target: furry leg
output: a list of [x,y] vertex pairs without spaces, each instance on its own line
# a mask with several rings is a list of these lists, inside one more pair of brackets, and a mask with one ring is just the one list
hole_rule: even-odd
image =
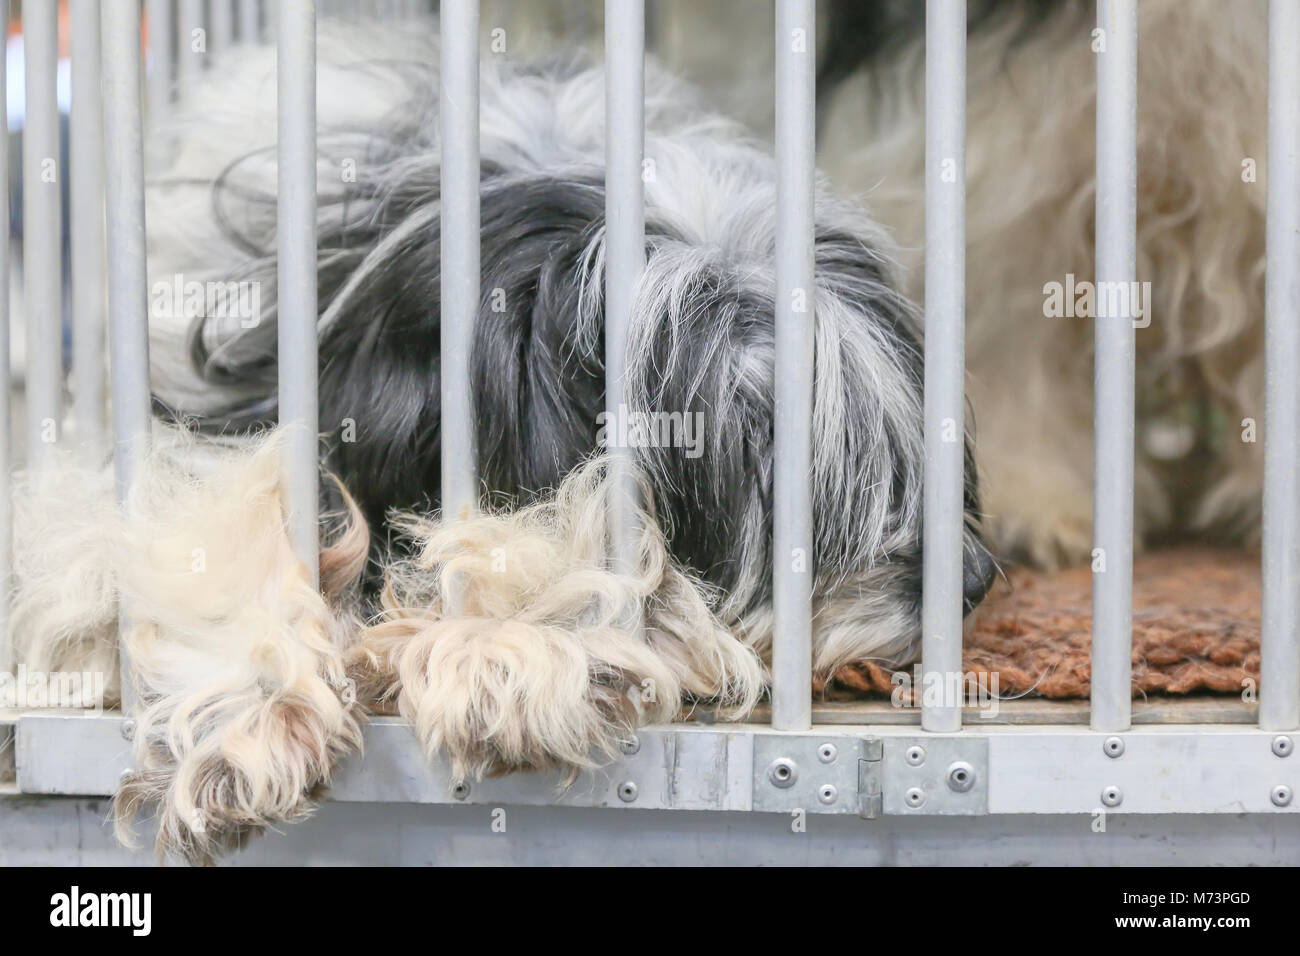
[[14,663],[42,673],[67,672],[103,674],[105,707],[119,700],[117,637],[118,597],[112,566],[114,541],[119,525],[111,470],[84,468],[70,453],[45,471],[15,473],[13,493],[13,582],[11,627]]
[[[227,453],[201,479],[155,458],[133,489],[117,566],[125,612],[131,625],[124,638],[142,701],[135,736],[135,767],[113,800],[118,838],[129,843],[132,819],[147,806],[158,818],[157,846],[160,857],[170,852],[200,864],[266,826],[309,814],[313,792],[326,783],[340,755],[361,745],[360,726],[346,682],[342,658],[347,622],[331,610],[290,547],[283,521],[279,438],[273,435],[252,452]],[[357,566],[355,560],[335,556],[327,567]],[[352,549],[365,535],[344,534],[340,540]]]
[[[759,658],[719,624],[697,582],[671,563],[654,517],[642,512],[638,572],[624,576],[605,569],[607,475],[598,459],[578,468],[563,482],[554,497],[512,513],[488,514],[443,524],[432,518],[405,516],[399,523],[414,546],[412,558],[392,565],[382,599],[383,619],[365,633],[352,665],[367,700],[395,700],[430,754],[445,749],[456,778],[515,770],[562,769],[574,774],[617,752],[618,742],[639,723],[671,720],[680,710],[682,693],[715,697],[741,714],[752,707],[765,683]],[[627,623],[642,620],[644,640]]]

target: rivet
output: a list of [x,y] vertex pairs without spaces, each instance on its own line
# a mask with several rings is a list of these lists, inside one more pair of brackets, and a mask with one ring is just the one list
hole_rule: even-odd
[[619,746],[622,753],[626,755],[631,755],[635,754],[639,751],[641,744],[638,736],[634,734],[627,738],[619,741]]
[[453,785],[452,794],[455,799],[459,801],[463,801],[467,799],[471,791],[470,783],[462,781]]
[[1288,806],[1291,802],[1292,798],[1292,791],[1290,787],[1286,785],[1278,785],[1272,789],[1270,796],[1272,802],[1275,806],[1282,807]]
[[949,788],[955,792],[969,792],[973,787],[976,780],[976,774],[972,765],[964,761],[956,761],[949,766],[947,774],[947,783]]
[[794,785],[798,775],[797,768],[794,762],[787,758],[778,758],[772,762],[768,769],[768,776],[771,783],[778,788],[785,789]]
[[827,742],[820,745],[818,749],[818,757],[824,763],[831,763],[836,759],[838,752],[836,747],[833,743]]
[[919,766],[923,764],[926,758],[926,752],[924,748],[918,745],[915,745],[908,748],[905,754],[905,758],[908,764],[912,766]]
[[907,790],[905,794],[905,800],[909,807],[917,808],[923,805],[925,801],[925,793],[920,787],[912,787]]
[[1108,807],[1114,807],[1118,806],[1122,803],[1123,797],[1122,792],[1119,787],[1111,785],[1105,788],[1101,794],[1101,800],[1104,805]]
[[130,769],[125,769],[119,775],[119,781],[122,783],[126,783],[133,775],[134,771]]
[[636,800],[639,790],[637,784],[632,781],[626,781],[618,786],[618,795],[620,800],[626,803],[630,803]]
[[1112,758],[1119,758],[1125,751],[1125,744],[1122,738],[1115,736],[1111,736],[1106,738],[1103,744],[1103,750],[1106,755]]
[[127,719],[122,722],[120,726],[120,730],[122,737],[126,740],[131,741],[134,736],[136,728],[136,722],[132,719]]
[[818,790],[818,799],[824,804],[829,805],[834,803],[839,795],[836,787],[830,784],[825,784]]
[[1271,743],[1271,749],[1274,754],[1279,757],[1285,757],[1289,756],[1294,748],[1293,740],[1288,736],[1284,735],[1279,735],[1274,737]]

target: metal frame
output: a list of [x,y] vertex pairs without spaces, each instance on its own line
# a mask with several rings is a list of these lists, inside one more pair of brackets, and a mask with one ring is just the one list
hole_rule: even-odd
[[[760,725],[682,724],[644,728],[624,744],[625,756],[566,785],[560,774],[517,774],[456,786],[446,759],[428,760],[404,720],[378,717],[367,726],[365,754],[346,758],[333,780],[327,799],[339,802],[495,805],[547,805],[654,810],[794,812],[865,817],[1031,814],[1293,814],[1300,810],[1300,758],[1295,752],[1300,736],[1229,725],[1154,726],[1110,736],[1058,725],[984,727],[937,735],[914,727],[838,726],[785,734]],[[130,764],[130,721],[118,715],[91,716],[53,712],[16,715],[18,790],[24,794],[109,796]]]
[[[1095,572],[1092,725],[963,723],[960,700],[925,704],[915,724],[830,722],[815,726],[810,687],[812,544],[808,427],[812,413],[815,182],[813,168],[815,12],[811,0],[776,0],[778,219],[776,555],[804,550],[804,569],[776,560],[772,726],[693,723],[643,729],[626,742],[622,759],[565,784],[552,775],[516,775],[455,787],[445,760],[428,761],[403,721],[381,717],[368,725],[365,755],[347,759],[328,796],[336,802],[550,806],[897,817],[992,816],[1003,814],[1291,814],[1300,777],[1300,636],[1300,482],[1295,478],[1300,434],[1300,332],[1293,320],[1300,303],[1300,108],[1292,93],[1300,81],[1300,0],[1273,0],[1270,7],[1267,339],[1269,447],[1265,491],[1263,688],[1257,727],[1231,723],[1143,725],[1134,730],[1130,696],[1134,333],[1131,315],[1097,321],[1096,545],[1105,562]],[[927,0],[926,497],[924,675],[961,671],[962,445],[942,436],[963,429],[965,0]],[[282,417],[303,427],[287,448],[294,547],[316,567],[314,3],[302,0],[266,5],[240,0],[239,36],[278,36],[280,59],[280,340]],[[119,495],[128,494],[133,465],[148,446],[149,406],[139,3],[105,0],[102,6],[104,141],[113,422]],[[444,499],[455,514],[477,502],[468,366],[478,290],[477,0],[442,0],[443,320]],[[608,395],[618,414],[627,318],[644,259],[643,163],[644,0],[607,0]],[[1098,69],[1097,280],[1130,282],[1135,278],[1137,8],[1133,0],[1097,0],[1098,24],[1107,42]],[[0,731],[16,739],[16,790],[39,795],[110,795],[129,764],[129,716],[0,712]],[[61,404],[62,374],[48,328],[59,312],[56,190],[27,190],[31,373],[28,436]],[[57,155],[51,20],[32,4],[26,176],[37,182],[43,159]],[[201,5],[151,0],[149,108],[166,110],[174,78],[190,81],[203,64],[175,51],[172,24],[202,25]],[[93,151],[99,115],[80,107],[74,117],[74,204],[79,218],[93,222],[97,183],[77,159]],[[75,254],[75,302],[93,301],[96,251],[89,239]],[[627,499],[613,505],[615,561],[629,530]],[[226,2],[213,26],[218,47],[231,40],[233,6]],[[73,5],[81,51],[91,48],[84,1]],[[79,361],[78,401],[96,387]],[[7,299],[0,303],[0,352],[7,346]],[[97,335],[93,315],[80,327],[86,343]],[[0,512],[5,562],[8,512]]]

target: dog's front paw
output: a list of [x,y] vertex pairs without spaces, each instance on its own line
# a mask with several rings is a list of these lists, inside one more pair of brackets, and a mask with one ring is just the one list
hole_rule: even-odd
[[576,627],[490,617],[432,617],[407,609],[370,630],[356,659],[361,683],[380,699],[396,699],[400,713],[410,721],[428,754],[446,753],[456,780],[518,770],[562,770],[571,774],[615,755],[619,744],[642,720],[670,720],[679,707],[680,686],[663,662],[631,632],[607,626]]

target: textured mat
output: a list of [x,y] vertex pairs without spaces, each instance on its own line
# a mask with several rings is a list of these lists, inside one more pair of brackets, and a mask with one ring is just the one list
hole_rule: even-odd
[[[1134,574],[1133,695],[1208,692],[1240,693],[1248,679],[1259,682],[1260,570],[1258,553],[1180,548],[1138,556]],[[1053,572],[1013,569],[967,624],[963,668],[969,673],[997,673],[1000,695],[1035,694],[1050,698],[1086,698],[1090,688],[1091,573],[1087,566]],[[817,690],[831,700],[888,694],[895,688],[890,670],[868,661],[843,668]]]

